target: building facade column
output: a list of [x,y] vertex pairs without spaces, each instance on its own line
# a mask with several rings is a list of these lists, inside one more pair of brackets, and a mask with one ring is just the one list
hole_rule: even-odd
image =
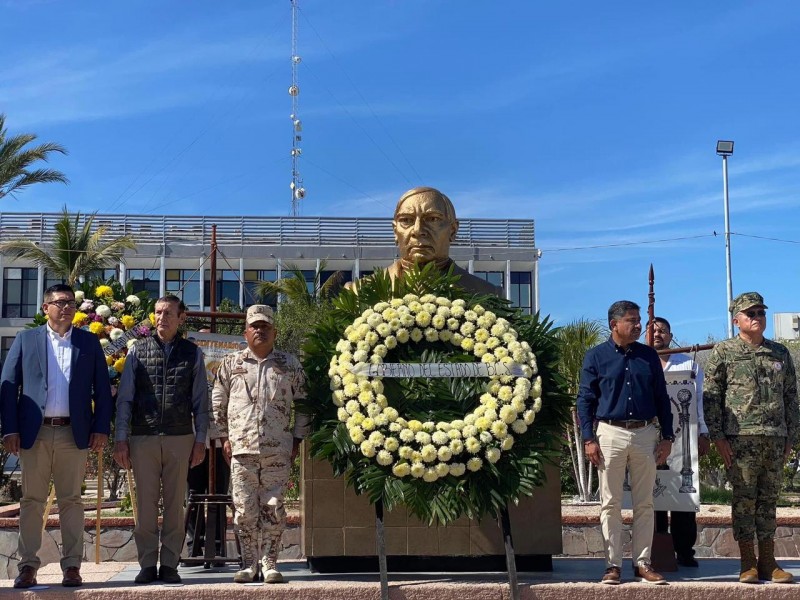
[[207,258],[205,255],[201,255],[199,267],[198,272],[199,282],[198,280],[199,298],[199,310],[204,311],[206,307],[205,304],[205,266]]
[[43,266],[39,265],[37,269],[37,313],[40,306],[41,307],[43,303],[43,297],[45,277],[45,270]]
[[159,278],[159,297],[164,297],[166,294],[166,270],[165,249],[166,248],[162,247],[162,252],[160,257]]
[[239,261],[239,299],[238,304],[243,310],[245,306],[245,302],[244,300],[245,296],[244,263],[244,258],[240,256]]

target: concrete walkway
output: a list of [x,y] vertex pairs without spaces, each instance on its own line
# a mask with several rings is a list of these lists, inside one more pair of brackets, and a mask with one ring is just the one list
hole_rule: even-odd
[[[380,597],[378,574],[317,574],[309,572],[305,562],[281,562],[281,569],[288,582],[282,585],[239,585],[232,583],[234,566],[206,569],[202,567],[179,568],[184,584],[177,586],[158,584],[140,586],[133,583],[139,565],[128,563],[83,563],[82,572],[85,583],[82,588],[66,589],[60,586],[61,573],[57,564],[48,564],[40,570],[38,580],[46,589],[32,589],[24,594],[26,600],[69,598],[116,600],[140,599],[197,598],[219,600],[258,596],[283,599],[342,600],[376,599]],[[748,598],[794,600],[800,597],[800,586],[771,584],[743,585],[737,582],[739,561],[734,559],[701,559],[699,569],[685,569],[665,575],[671,585],[659,586],[633,582],[630,566],[624,565],[622,586],[601,586],[597,582],[604,568],[602,559],[554,559],[554,571],[549,573],[519,573],[520,597],[526,600],[556,599],[561,600],[623,598],[700,600]],[[502,573],[390,573],[390,597],[394,600],[477,600],[510,598],[506,575]],[[782,565],[800,580],[800,559],[781,560]],[[11,589],[12,581],[8,579],[0,590],[0,597],[21,596],[20,591]]]

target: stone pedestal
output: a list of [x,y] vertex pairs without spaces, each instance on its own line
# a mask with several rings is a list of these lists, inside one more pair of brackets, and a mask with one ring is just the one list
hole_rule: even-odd
[[[375,511],[365,495],[357,496],[346,486],[344,478],[334,478],[329,463],[311,460],[306,453],[303,460],[302,533],[303,550],[312,568],[324,572],[378,571],[376,544]],[[478,521],[462,518],[446,526],[430,526],[409,515],[404,507],[385,512],[384,523],[389,570],[505,571],[505,558],[500,527],[494,519],[488,518]],[[509,506],[518,570],[552,570],[552,555],[562,553],[560,487],[558,468],[547,467],[547,483],[530,497],[525,497],[518,506]]]

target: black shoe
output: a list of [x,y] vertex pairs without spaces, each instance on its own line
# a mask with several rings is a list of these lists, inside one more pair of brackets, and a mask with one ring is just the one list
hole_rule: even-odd
[[687,555],[677,555],[676,561],[679,566],[696,568],[699,567],[699,563],[693,556]]
[[175,568],[161,565],[158,572],[158,578],[163,582],[169,584],[177,584],[182,583],[182,579]]
[[143,567],[137,575],[133,581],[137,584],[147,584],[152,583],[158,579],[158,572],[156,566],[150,567]]

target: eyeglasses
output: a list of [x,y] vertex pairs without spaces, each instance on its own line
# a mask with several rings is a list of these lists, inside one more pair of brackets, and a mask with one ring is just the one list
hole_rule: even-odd
[[743,311],[743,312],[748,318],[753,319],[757,317],[763,317],[766,315],[766,311],[763,309],[759,309],[757,310],[753,310]]
[[78,306],[75,300],[54,300],[56,301],[47,302],[47,304],[51,304],[56,306],[62,311],[68,308],[70,309],[74,309]]

